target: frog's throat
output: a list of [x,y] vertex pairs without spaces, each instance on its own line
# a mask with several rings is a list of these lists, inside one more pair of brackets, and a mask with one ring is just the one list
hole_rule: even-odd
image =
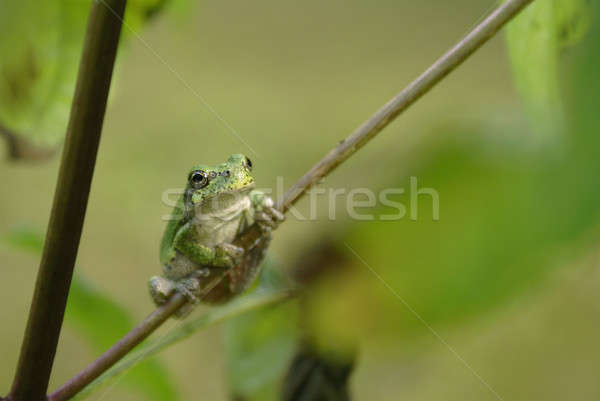
[[228,191],[217,193],[203,200],[197,207],[202,213],[204,213],[226,209],[233,207],[243,202],[245,198],[247,198],[249,192],[254,188],[254,184],[251,184],[240,190]]

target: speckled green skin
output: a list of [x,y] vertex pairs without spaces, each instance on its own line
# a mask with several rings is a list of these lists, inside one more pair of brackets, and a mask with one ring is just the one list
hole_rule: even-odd
[[[160,260],[163,265],[164,275],[151,277],[149,284],[151,295],[156,304],[163,304],[173,291],[181,291],[190,301],[221,302],[242,291],[251,283],[253,277],[247,277],[250,271],[254,276],[266,249],[243,249],[232,244],[239,234],[256,222],[263,232],[263,238],[256,243],[256,247],[267,248],[270,238],[270,232],[283,219],[283,215],[273,208],[273,201],[260,191],[254,190],[254,179],[249,161],[244,155],[234,154],[226,162],[214,167],[200,165],[193,167],[190,171],[185,191],[172,213],[162,240],[160,252]],[[207,185],[198,189],[189,178],[194,171],[202,171],[209,177]],[[190,310],[184,310],[179,315],[185,315]],[[250,261],[255,266],[245,266]]]

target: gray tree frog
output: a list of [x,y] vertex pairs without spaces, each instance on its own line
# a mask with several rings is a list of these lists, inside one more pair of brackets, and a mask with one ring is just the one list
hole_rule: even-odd
[[[149,284],[151,297],[157,305],[163,304],[175,290],[188,297],[189,305],[200,301],[210,303],[222,303],[244,290],[254,281],[271,238],[270,233],[284,219],[284,215],[275,208],[272,199],[254,188],[251,160],[242,154],[233,154],[226,162],[214,167],[203,165],[194,166],[189,173],[185,190],[174,209],[164,233],[160,249],[160,260],[163,266],[163,276],[155,276],[150,279]],[[233,245],[234,240],[245,230],[255,222],[259,226],[262,234],[257,241],[246,249]],[[184,316],[192,309],[188,306],[179,311],[177,316]]]

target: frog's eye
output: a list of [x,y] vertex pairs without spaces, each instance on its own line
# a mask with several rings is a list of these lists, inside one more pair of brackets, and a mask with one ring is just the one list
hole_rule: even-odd
[[190,174],[188,178],[189,184],[190,182],[190,186],[196,189],[200,189],[208,185],[209,181],[207,173],[201,170],[195,170],[190,173]]
[[251,160],[247,157],[245,157],[244,165],[251,171],[252,169],[252,164]]

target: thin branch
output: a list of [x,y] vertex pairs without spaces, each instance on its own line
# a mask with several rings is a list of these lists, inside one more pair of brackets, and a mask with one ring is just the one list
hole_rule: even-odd
[[[222,306],[215,307],[204,314],[178,327],[164,336],[157,339],[132,352],[97,378],[78,395],[82,396],[90,388],[101,384],[107,380],[126,371],[144,360],[153,356],[170,346],[182,341],[200,330],[223,322],[227,320],[256,309],[286,301],[298,295],[298,293],[291,290],[271,290],[263,292],[256,291],[250,295],[238,298],[233,301]],[[51,395],[48,401],[58,401]]]
[[287,191],[278,205],[280,210],[286,211],[308,190],[316,183],[326,176],[368,142],[399,115],[438,83],[492,37],[509,21],[534,0],[508,0],[502,4],[453,47],[449,50],[404,89],[381,108],[377,112],[310,169],[294,186]]
[[[49,379],[62,323],[88,199],[111,79],[122,23],[97,3],[93,2],[89,19],[72,107],[44,249],[37,277],[36,285],[18,364],[9,399],[16,401],[37,401],[45,399]],[[112,5],[122,16],[126,0],[111,0]]]
[[[395,97],[386,104],[369,119],[314,166],[290,189],[278,203],[278,208],[285,213],[294,204],[314,185],[352,155],[395,119],[398,115],[431,89],[441,80],[464,61],[496,33],[503,25],[509,21],[533,0],[507,0],[478,25],[463,39],[453,47]],[[73,395],[101,374],[157,327],[140,325],[124,337],[130,339],[126,351],[121,350],[121,341],[114,346],[75,377],[49,396],[50,401],[62,401]],[[260,237],[261,232],[254,224],[235,241],[236,245],[246,248]],[[178,304],[186,302],[177,293],[169,302]],[[178,309],[173,307],[171,314]],[[131,335],[133,331],[137,332],[136,336]],[[85,376],[85,380],[77,379]],[[165,318],[169,316],[160,315]]]
[[80,391],[88,384],[122,358],[170,317],[174,313],[187,302],[185,297],[178,293],[169,299],[167,303],[163,304],[148,316],[137,326],[105,352],[101,356],[58,389],[47,397],[48,401],[68,400]]

